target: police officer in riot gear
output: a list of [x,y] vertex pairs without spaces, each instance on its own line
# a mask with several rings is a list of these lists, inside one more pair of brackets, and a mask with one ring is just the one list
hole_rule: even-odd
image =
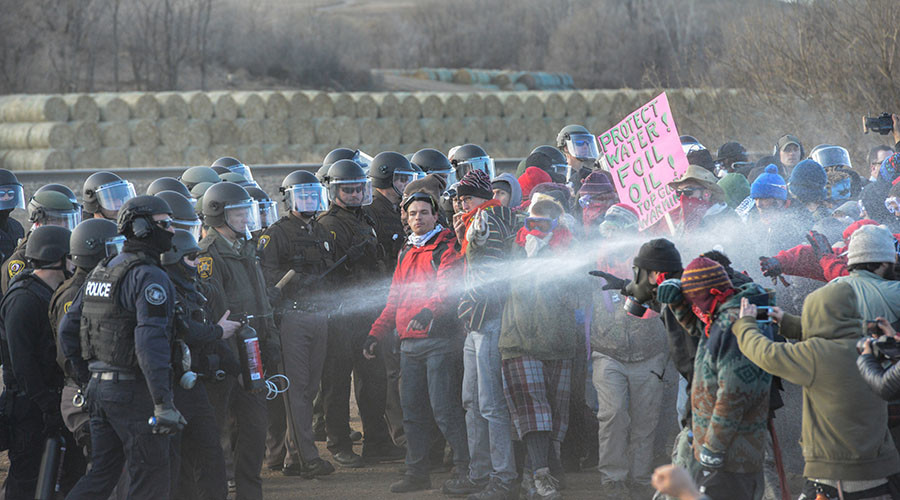
[[338,299],[329,327],[325,367],[322,379],[322,395],[329,449],[338,463],[350,467],[362,467],[362,458],[353,452],[349,424],[349,405],[351,373],[355,373],[354,380],[365,439],[362,457],[374,460],[403,458],[405,451],[392,443],[384,418],[386,385],[385,371],[381,355],[373,360],[364,360],[361,350],[370,326],[378,313],[379,303],[368,304],[376,288],[375,283],[385,275],[379,258],[375,222],[362,209],[372,201],[371,179],[367,178],[363,168],[352,160],[338,160],[328,170],[327,187],[331,206],[317,221],[335,236],[337,259],[346,258],[334,274],[341,286],[334,292]]
[[450,161],[454,168],[455,178],[448,178],[448,186],[462,179],[470,170],[482,170],[487,174],[489,179],[493,179],[496,175],[495,170],[494,161],[481,146],[474,144],[465,144],[457,147],[449,157]]
[[[122,252],[100,262],[88,276],[83,287],[70,308],[80,312],[81,357],[88,361],[91,374],[86,393],[91,405],[92,468],[73,489],[68,498],[77,499],[107,498],[117,483],[124,465],[130,478],[129,498],[168,499],[170,492],[170,466],[168,460],[170,437],[187,423],[175,406],[172,384],[172,338],[175,289],[160,263],[160,254],[170,249],[174,230],[171,226],[171,211],[164,200],[143,194],[126,201],[119,211],[117,231],[126,237]],[[60,338],[67,360],[72,360],[73,353],[66,347],[72,338]],[[61,324],[60,335],[65,336],[68,314]]]
[[[281,358],[279,340],[274,327],[272,309],[267,296],[266,285],[257,258],[256,249],[250,242],[251,232],[258,229],[258,205],[242,186],[227,181],[211,185],[202,198],[204,223],[210,228],[199,244],[201,250],[197,265],[200,278],[223,299],[224,304],[217,307],[212,304],[208,309],[214,317],[219,317],[228,309],[233,317],[252,316],[251,324],[256,330],[259,338],[263,365],[268,368],[270,376]],[[234,479],[239,499],[262,499],[262,484],[260,476],[265,449],[267,415],[265,394],[251,391],[239,384],[235,377],[229,375],[224,382],[206,387],[223,432],[223,445],[231,431],[225,429],[225,417],[230,413],[235,419],[237,437],[234,447]],[[232,339],[232,346],[238,353],[236,340]]]
[[239,160],[233,157],[226,156],[218,159],[211,165],[211,168],[222,167],[229,171],[240,175],[249,181],[253,181],[253,177],[249,167],[244,164]]
[[[280,188],[286,214],[266,230],[259,238],[258,253],[267,284],[273,287],[291,272],[297,273],[282,286],[281,300],[275,305],[281,336],[285,374],[292,382],[283,402],[276,399],[275,404],[284,404],[280,411],[281,426],[275,424],[270,416],[270,434],[279,441],[269,449],[270,465],[281,467],[284,475],[301,475],[308,478],[330,474],[335,468],[319,456],[312,429],[313,403],[319,388],[325,356],[328,327],[328,313],[332,304],[333,277],[329,273],[334,269],[336,249],[333,235],[315,220],[316,213],[328,210],[327,190],[311,172],[297,170],[285,177]],[[271,415],[279,415],[278,407],[269,405]],[[283,440],[285,429],[290,436]]]
[[447,176],[453,171],[453,166],[445,155],[441,152],[432,148],[426,148],[416,152],[411,158],[409,162],[419,167],[425,174],[435,174],[444,175],[445,181]]
[[175,287],[175,325],[176,347],[174,351],[173,364],[175,375],[174,393],[175,403],[188,422],[183,432],[175,436],[171,444],[171,454],[173,464],[173,498],[186,500],[200,498],[223,499],[227,493],[225,460],[221,446],[215,412],[209,400],[206,383],[216,384],[229,372],[233,375],[239,374],[239,364],[225,342],[234,335],[241,323],[228,319],[229,310],[215,324],[210,321],[206,312],[208,290],[198,283],[197,264],[200,247],[191,232],[176,228],[170,250],[162,254],[161,261]]
[[0,260],[4,261],[12,254],[20,239],[24,237],[24,229],[18,221],[9,216],[14,209],[25,209],[25,201],[23,187],[14,174],[8,170],[0,169]]
[[220,180],[217,173],[212,168],[203,166],[195,166],[184,171],[179,179],[191,192],[196,185],[204,182],[213,183],[218,183]]
[[201,237],[201,221],[190,201],[178,192],[170,191],[162,191],[154,195],[166,201],[172,210],[173,226],[177,229],[187,230],[198,241]]
[[259,208],[260,233],[264,230],[272,225],[279,220],[277,203],[271,199],[267,193],[257,186],[244,187],[250,195],[256,200]]
[[562,128],[557,135],[557,147],[565,156],[569,167],[566,177],[566,182],[572,185],[577,190],[580,186],[582,180],[594,170],[595,164],[600,157],[599,148],[596,138],[585,127],[580,125],[571,124]]
[[[36,488],[44,443],[49,436],[60,435],[73,446],[74,440],[63,424],[60,412],[60,390],[63,384],[63,374],[56,362],[56,350],[48,315],[49,304],[52,293],[66,277],[70,230],[55,226],[46,226],[35,229],[23,253],[32,268],[17,275],[0,303],[0,350],[2,357],[4,389],[4,411],[9,422],[10,442],[9,457],[10,465],[5,485],[5,499],[32,499]],[[63,488],[70,489],[78,477],[78,471],[71,468],[73,460],[69,459],[66,469],[70,472],[64,477]]]
[[0,275],[0,288],[5,293],[9,286],[10,279],[28,267],[24,254],[27,241],[33,229],[45,225],[62,226],[72,231],[81,220],[81,207],[78,203],[73,192],[66,187],[58,184],[48,184],[38,189],[33,195],[28,204],[29,221],[32,222],[32,227],[3,264],[2,275]]
[[155,195],[164,191],[174,191],[183,196],[190,201],[192,206],[193,206],[196,201],[192,197],[188,188],[180,181],[171,177],[162,177],[151,182],[147,189],[146,194],[151,195]]
[[541,153],[551,160],[548,174],[559,176],[559,178],[565,179],[568,174],[569,167],[567,158],[561,150],[553,146],[547,145],[541,145],[533,149],[530,154]]
[[93,174],[86,179],[83,185],[82,199],[85,212],[95,218],[104,218],[116,221],[119,208],[128,200],[135,196],[134,185],[111,172],[101,171]]

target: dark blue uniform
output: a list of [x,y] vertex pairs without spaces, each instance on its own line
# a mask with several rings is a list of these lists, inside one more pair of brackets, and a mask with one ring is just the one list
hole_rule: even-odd
[[[99,266],[91,274],[60,325],[60,344],[69,361],[75,365],[84,364],[73,358],[79,354],[89,362],[90,378],[87,395],[91,415],[92,467],[71,492],[68,499],[88,499],[107,498],[117,483],[124,463],[130,480],[129,498],[166,499],[170,492],[169,435],[153,434],[147,419],[154,414],[154,405],[169,404],[173,401],[171,358],[172,330],[175,291],[170,280],[158,263],[158,257],[151,254],[141,255],[126,251]],[[81,313],[81,325],[92,325],[88,305],[107,299],[128,321],[123,320],[124,329],[117,330],[110,324],[101,322],[85,329],[80,350],[73,338],[75,316]],[[98,278],[98,270],[112,270],[121,265],[133,265],[117,283],[105,283]],[[114,358],[133,359],[131,363],[112,364],[109,350]],[[142,262],[134,264],[130,261],[139,256]],[[106,341],[115,338],[112,346]]]

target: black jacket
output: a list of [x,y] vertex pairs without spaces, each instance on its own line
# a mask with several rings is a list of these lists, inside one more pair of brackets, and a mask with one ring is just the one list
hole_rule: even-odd
[[884,400],[891,400],[900,397],[900,365],[894,365],[885,370],[872,354],[865,354],[857,357],[857,366],[863,378],[870,387],[875,392]]

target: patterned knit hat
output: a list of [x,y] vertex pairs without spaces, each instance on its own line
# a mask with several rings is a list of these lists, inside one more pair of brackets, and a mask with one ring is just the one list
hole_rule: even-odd
[[468,196],[472,196],[488,200],[493,199],[493,194],[492,185],[490,179],[486,173],[480,170],[470,170],[457,185],[457,197]]
[[888,157],[883,161],[879,171],[880,178],[891,183],[900,176],[900,153],[895,153]]
[[698,257],[689,263],[683,273],[681,280],[683,293],[687,301],[698,308],[705,314],[712,314],[716,305],[724,302],[733,291],[733,286],[724,268],[718,263],[705,257]]

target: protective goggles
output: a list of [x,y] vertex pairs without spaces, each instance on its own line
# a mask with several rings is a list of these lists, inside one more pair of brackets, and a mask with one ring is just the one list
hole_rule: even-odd
[[583,208],[593,205],[606,204],[610,204],[614,197],[607,195],[591,194],[587,194],[578,198],[579,205]]
[[888,197],[885,201],[885,207],[891,214],[896,216],[900,216],[900,200],[896,197]]
[[566,141],[566,151],[572,156],[583,161],[595,161],[600,157],[598,144],[596,137],[590,134],[571,134]]
[[527,230],[532,231],[536,230],[545,233],[551,232],[558,226],[558,219],[554,219],[543,217],[527,217],[524,222],[524,225]]
[[273,201],[269,200],[258,201],[259,211],[259,217],[261,228],[266,228],[275,223],[278,219],[278,207]]
[[487,174],[489,179],[493,179],[495,176],[495,168],[493,159],[487,155],[482,157],[479,157],[461,160],[454,160],[453,162],[456,167],[456,175],[461,179],[469,172],[475,170],[480,170]]
[[329,199],[333,202],[338,199],[346,206],[365,206],[372,203],[372,186],[371,179],[366,178],[364,179],[358,179],[336,180],[329,181],[328,189]]
[[0,210],[25,209],[24,193],[22,185],[17,184],[0,186]]
[[95,195],[101,208],[111,211],[118,211],[124,203],[136,195],[134,187],[129,181],[121,180],[101,186],[95,190]]
[[238,234],[244,234],[248,240],[251,232],[261,229],[259,217],[259,208],[256,200],[251,199],[243,202],[226,205],[224,209],[225,222],[228,227]]
[[177,229],[181,229],[190,232],[198,242],[201,238],[201,228],[202,224],[199,219],[189,220],[172,219],[172,225]]
[[122,252],[126,239],[124,235],[118,235],[105,240],[105,255],[109,257],[117,255]]
[[316,183],[308,184],[296,184],[285,190],[285,203],[293,211],[303,213],[319,212],[328,210],[328,198],[327,189],[322,184]]
[[414,202],[419,201],[423,201],[429,203],[433,209],[434,213],[437,213],[438,209],[437,203],[432,196],[426,193],[422,192],[417,192],[412,194],[408,197],[402,202],[402,207],[405,211]]

